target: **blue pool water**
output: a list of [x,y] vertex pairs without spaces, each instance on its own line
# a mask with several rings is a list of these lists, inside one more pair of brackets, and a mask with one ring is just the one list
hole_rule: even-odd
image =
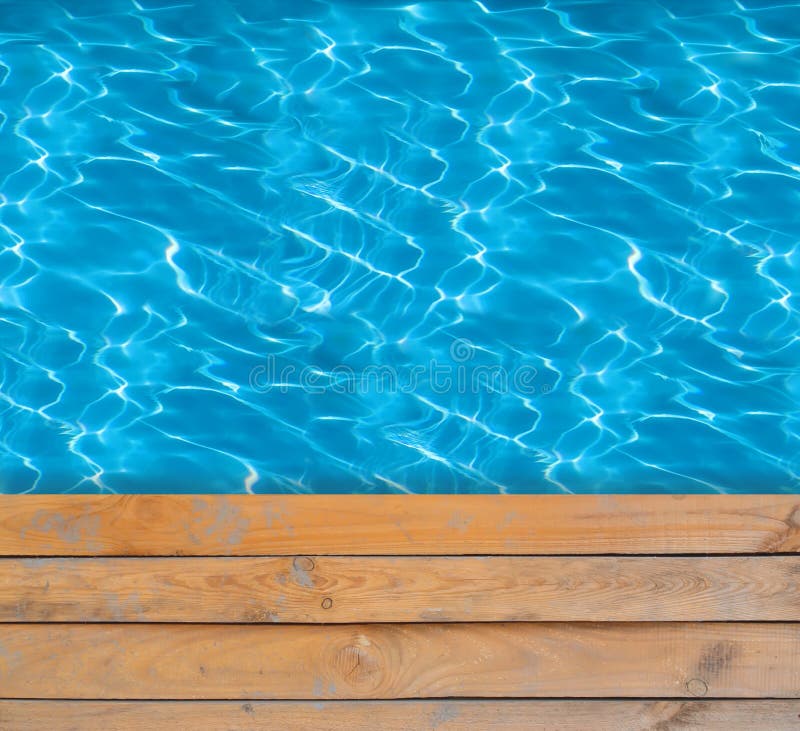
[[0,0],[0,491],[391,492],[594,492],[797,491],[800,484],[800,3],[783,0],[577,0],[372,2],[304,0]]

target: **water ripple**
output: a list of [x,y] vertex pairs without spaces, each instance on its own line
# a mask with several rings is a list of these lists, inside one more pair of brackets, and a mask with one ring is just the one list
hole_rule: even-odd
[[0,492],[153,491],[269,492],[788,491],[800,488],[800,316],[796,294],[800,289],[800,125],[794,113],[800,91],[800,3],[751,0],[604,2],[557,0],[389,3],[257,0],[0,0]]

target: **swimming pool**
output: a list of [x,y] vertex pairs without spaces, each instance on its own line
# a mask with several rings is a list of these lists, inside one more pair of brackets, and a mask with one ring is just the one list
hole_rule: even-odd
[[377,2],[161,0],[0,0],[0,492],[562,492],[797,491],[800,468],[800,251],[800,3],[756,0]]

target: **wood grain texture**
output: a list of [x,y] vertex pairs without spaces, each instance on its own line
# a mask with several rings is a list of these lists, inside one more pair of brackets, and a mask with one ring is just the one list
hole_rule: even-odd
[[398,558],[302,556],[271,558],[142,558],[0,559],[0,622],[257,622],[313,623],[495,621],[800,621],[800,556],[734,557],[402,557]]
[[126,699],[368,699],[470,697],[689,697],[800,698],[800,626],[793,624],[725,623],[601,624],[559,623],[490,623],[484,624],[298,625],[64,625],[54,624],[0,625],[0,687],[5,698]]
[[520,701],[471,701],[408,701],[304,702],[300,701],[194,702],[0,701],[0,731],[141,731],[145,729],[168,729],[172,731],[384,731],[609,731],[751,731],[756,728],[766,731],[796,731],[800,726],[800,701],[771,700],[767,701]]
[[784,495],[319,495],[300,496],[58,495],[0,496],[0,556],[56,555],[292,555],[299,554],[396,555],[663,553],[776,553],[800,551],[800,496]]

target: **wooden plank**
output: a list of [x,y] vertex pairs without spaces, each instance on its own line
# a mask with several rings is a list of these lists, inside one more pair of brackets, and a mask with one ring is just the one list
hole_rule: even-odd
[[72,625],[54,624],[0,625],[0,692],[7,699],[319,699],[483,697],[689,697],[800,698],[800,626],[793,624],[725,623],[584,624],[574,623],[488,623],[476,624],[308,625]]
[[800,702],[779,700],[759,701],[559,701],[492,701],[471,700],[467,701],[399,701],[311,702],[294,701],[204,702],[0,701],[0,731],[141,731],[145,729],[190,729],[194,731],[339,731],[500,731],[637,731],[701,729],[705,731],[752,731],[756,728],[772,731],[796,731],[800,725]]
[[800,551],[800,495],[328,495],[276,496],[108,495],[52,495],[0,496],[0,556],[159,555],[291,555],[300,554],[397,555],[663,553],[788,553]]
[[800,556],[732,557],[455,557],[299,557],[267,558],[142,558],[0,559],[0,622],[253,622],[322,623],[460,621],[800,621]]

